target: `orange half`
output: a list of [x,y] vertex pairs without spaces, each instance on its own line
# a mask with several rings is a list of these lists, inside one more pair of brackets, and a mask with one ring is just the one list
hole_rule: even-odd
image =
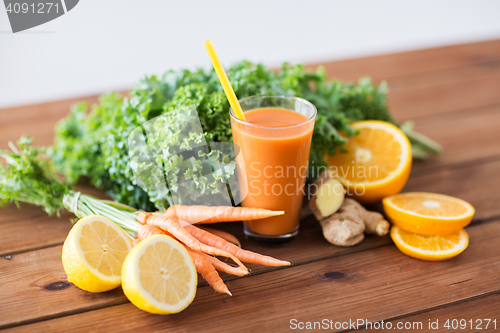
[[384,210],[392,223],[407,231],[424,235],[449,235],[457,232],[469,224],[471,221],[475,212],[474,207],[465,201],[454,197],[441,194],[422,192],[409,192],[395,195],[383,199],[383,204]]
[[431,236],[421,235],[405,231],[394,225],[391,229],[391,237],[400,251],[409,256],[415,258],[428,261],[438,261],[450,259],[460,254],[468,247],[469,241],[469,237],[466,231],[462,229],[453,234],[444,236]]
[[387,122],[379,121],[360,121],[352,124],[352,128],[359,131],[358,135],[350,138],[344,147],[348,149],[346,153],[339,153],[333,156],[327,156],[326,160],[331,170],[336,174],[338,179],[346,188],[348,194],[363,203],[374,203],[387,196],[399,193],[405,185],[410,173],[412,160],[410,142],[404,133],[397,127]]

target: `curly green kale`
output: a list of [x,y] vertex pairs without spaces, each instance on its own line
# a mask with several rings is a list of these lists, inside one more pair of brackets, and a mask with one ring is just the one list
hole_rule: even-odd
[[[87,104],[76,104],[68,117],[60,121],[56,129],[55,143],[50,152],[57,169],[64,174],[69,182],[75,182],[82,177],[87,177],[91,184],[104,190],[117,201],[128,205],[147,210],[155,208],[163,209],[172,203],[172,190],[179,190],[172,183],[167,190],[150,189],[144,190],[137,184],[129,151],[128,141],[132,131],[146,122],[156,117],[184,107],[195,106],[207,142],[232,142],[229,109],[229,105],[215,72],[198,69],[193,71],[185,70],[169,71],[161,77],[149,76],[141,79],[127,98],[114,93],[101,96],[100,102],[89,110]],[[335,154],[344,144],[346,140],[339,132],[351,136],[357,134],[347,125],[356,120],[373,119],[394,122],[389,113],[386,103],[387,86],[384,82],[378,86],[373,85],[369,79],[362,79],[356,84],[327,79],[325,71],[321,68],[314,72],[308,71],[301,65],[283,64],[281,71],[272,71],[259,64],[242,61],[232,66],[227,73],[238,98],[242,98],[254,95],[291,95],[301,97],[313,103],[318,110],[311,147],[310,166],[316,167],[326,165],[322,158],[324,153]],[[206,180],[204,166],[192,159],[177,159],[170,165],[163,165],[165,172],[176,172],[179,179],[192,180],[197,191],[182,190],[186,196],[205,188],[212,192],[223,191],[222,183],[214,178],[211,182]],[[212,153],[226,156],[227,152],[216,151]],[[164,126],[174,126],[173,122]]]

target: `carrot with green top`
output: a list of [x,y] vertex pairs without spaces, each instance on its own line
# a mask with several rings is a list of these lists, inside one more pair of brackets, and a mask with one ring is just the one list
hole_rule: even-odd
[[193,225],[186,224],[182,227],[195,238],[202,243],[211,246],[222,249],[227,252],[230,253],[242,261],[255,264],[269,266],[285,266],[290,265],[290,262],[276,259],[272,257],[263,255],[242,249],[231,243],[223,239]]
[[163,215],[170,218],[176,218],[191,223],[198,223],[203,224],[223,222],[242,221],[261,219],[285,214],[284,211],[274,211],[258,208],[223,206],[196,206],[174,205],[169,207]]
[[[137,221],[142,224],[146,224],[151,226],[155,226],[172,234],[173,236],[193,250],[209,254],[226,257],[231,259],[240,267],[248,272],[247,268],[243,264],[239,259],[232,254],[226,251],[216,247],[202,243],[193,236],[185,229],[181,226],[179,222],[175,219],[168,218],[164,216],[158,216],[150,213],[140,212],[137,218]],[[216,236],[212,236],[215,237],[220,238]]]

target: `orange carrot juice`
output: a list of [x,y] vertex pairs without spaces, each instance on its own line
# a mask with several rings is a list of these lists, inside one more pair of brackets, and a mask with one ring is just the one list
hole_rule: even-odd
[[[246,188],[247,193],[242,202],[242,207],[255,207],[286,212],[283,215],[259,220],[245,222],[245,232],[254,236],[262,236],[266,238],[273,238],[292,237],[297,234],[310,149],[316,111],[313,105],[304,100],[293,97],[252,97],[248,99],[270,98],[276,101],[283,99],[290,99],[290,103],[273,103],[284,107],[265,107],[248,110],[247,98],[240,102],[246,118],[244,122],[231,116],[233,141],[239,148],[243,157],[244,170],[238,170],[240,186]],[[241,177],[241,172],[245,172],[245,177]],[[241,184],[242,180],[247,184]]]

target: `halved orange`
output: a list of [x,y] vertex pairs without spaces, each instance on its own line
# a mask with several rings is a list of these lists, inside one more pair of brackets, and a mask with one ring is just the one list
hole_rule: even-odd
[[453,234],[444,236],[429,236],[412,233],[403,230],[394,225],[391,229],[391,237],[400,251],[407,255],[418,259],[430,261],[439,261],[449,259],[458,255],[466,249],[469,243],[469,237],[466,231],[462,229]]
[[384,210],[392,223],[404,230],[424,235],[449,235],[457,232],[466,226],[470,223],[475,212],[473,206],[463,200],[450,196],[439,194],[423,192],[409,192],[395,195],[383,199],[383,204]]
[[346,187],[348,195],[363,203],[374,203],[387,196],[399,193],[405,185],[411,170],[412,159],[410,142],[406,136],[399,128],[387,122],[370,120],[356,122],[351,125],[353,129],[359,130],[359,134],[349,139],[345,146],[347,153],[339,153],[333,156],[325,157],[330,169],[335,172],[340,182]]

